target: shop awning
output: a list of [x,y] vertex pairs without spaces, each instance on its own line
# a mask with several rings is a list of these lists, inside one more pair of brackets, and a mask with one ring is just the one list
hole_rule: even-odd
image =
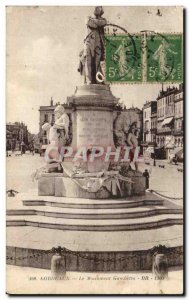
[[173,152],[173,153],[179,157],[181,157],[182,159],[183,155],[183,148],[179,147],[178,147],[174,149]]
[[174,143],[171,142],[167,144],[166,143],[165,148],[169,148],[170,149],[174,148]]
[[182,150],[183,152],[183,148],[181,147],[176,147],[173,151],[174,155],[175,154]]
[[161,125],[162,127],[167,125],[171,123],[173,119],[173,117],[171,117],[164,119],[164,120]]

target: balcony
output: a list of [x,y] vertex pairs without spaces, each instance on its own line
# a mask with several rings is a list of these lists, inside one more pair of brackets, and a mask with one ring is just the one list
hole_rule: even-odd
[[144,133],[148,134],[149,132],[149,130],[148,129],[144,129],[143,132]]
[[165,118],[175,117],[174,116],[174,112],[169,112],[165,114]]
[[183,136],[184,132],[183,134],[183,130],[174,130],[174,134],[173,132],[174,136]]
[[151,128],[150,131],[151,133],[156,134],[157,132],[157,128]]

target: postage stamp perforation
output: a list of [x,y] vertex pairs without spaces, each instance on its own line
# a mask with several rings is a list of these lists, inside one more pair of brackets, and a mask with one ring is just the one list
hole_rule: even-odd
[[[140,86],[145,85],[155,85],[160,86],[158,85],[163,83],[169,85],[169,84],[171,85],[177,83],[175,84],[179,84],[183,82],[179,80],[180,81],[165,81],[167,82],[163,81],[155,82],[156,81],[152,82],[149,82],[145,81],[141,82],[140,85]],[[125,81],[121,82],[115,82],[105,81],[105,84],[118,85],[129,85],[127,86],[135,85],[139,84],[139,83],[140,82],[135,81],[137,82],[129,82]]]
[[168,32],[162,31],[160,31],[156,32],[158,31],[148,30],[140,30],[142,31],[134,32],[129,32],[126,34],[125,32],[119,31],[121,32],[111,33],[105,33],[105,38],[106,36],[110,37],[119,35],[124,36],[126,35],[131,36],[137,36],[137,35],[146,33],[151,34],[149,33],[154,34],[158,34],[163,35],[161,34],[168,35],[168,34],[175,35],[183,35],[183,32],[167,31]]

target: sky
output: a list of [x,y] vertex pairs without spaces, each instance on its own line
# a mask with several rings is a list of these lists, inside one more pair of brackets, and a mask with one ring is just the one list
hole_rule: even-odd
[[[77,85],[81,84],[81,78],[77,71],[79,59],[78,57],[79,53],[83,48],[83,41],[86,35],[86,27],[85,23],[86,17],[93,14],[94,7],[44,6],[9,6],[6,11],[7,15],[6,44],[6,76],[7,122],[23,121],[27,126],[31,133],[38,133],[39,127],[39,106],[44,105],[49,105],[51,96],[55,102],[65,103],[68,96],[73,95]],[[158,7],[104,7],[104,17],[110,22],[123,27],[130,33],[139,32],[142,30],[149,30],[161,32],[182,32],[182,10],[175,7],[170,8],[164,7],[160,7],[162,17],[156,16]],[[111,87],[113,94],[121,100],[128,107],[135,106],[142,108],[143,104],[147,101],[155,100],[159,91],[161,88],[161,84],[113,84]],[[150,13],[146,13],[149,9]]]

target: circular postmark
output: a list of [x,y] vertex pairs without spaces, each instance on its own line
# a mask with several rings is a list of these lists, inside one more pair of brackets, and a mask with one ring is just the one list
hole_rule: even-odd
[[110,23],[106,25],[106,33],[104,38],[105,40],[105,51],[106,73],[106,81],[111,83],[116,82],[122,82],[127,81],[134,82],[141,81],[142,77],[142,70],[143,64],[142,66],[141,51],[140,52],[141,44],[141,40],[139,34],[131,34],[124,28],[120,26],[115,24]]

